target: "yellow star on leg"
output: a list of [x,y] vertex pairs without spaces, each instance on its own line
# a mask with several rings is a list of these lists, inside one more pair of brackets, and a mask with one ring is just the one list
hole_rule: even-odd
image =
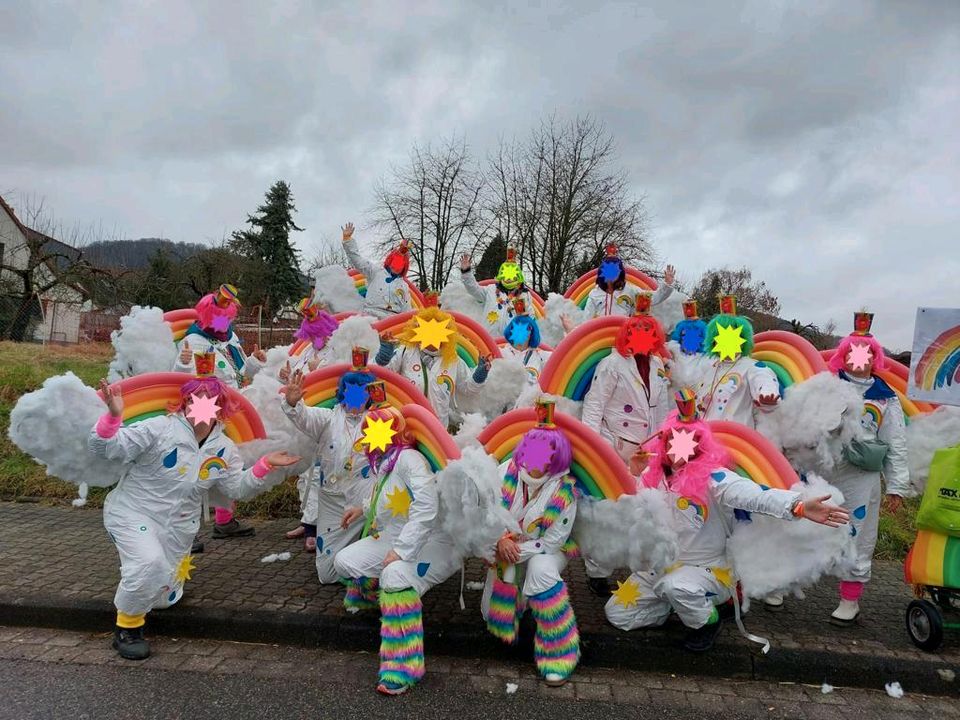
[[192,561],[192,554],[187,554],[180,561],[175,571],[175,578],[177,582],[182,584],[186,581],[191,579],[192,573],[196,568]]
[[406,489],[402,487],[397,487],[386,495],[386,506],[390,511],[393,517],[408,517],[411,500],[410,496]]
[[388,447],[392,444],[392,439],[398,432],[392,428],[392,420],[384,420],[373,418],[368,420],[364,430],[364,436],[362,442],[370,447],[370,451],[386,451]]
[[413,341],[420,343],[422,349],[431,349],[438,350],[450,337],[454,333],[453,329],[449,328],[449,319],[441,320],[429,319],[425,320],[417,316],[414,332]]
[[728,360],[732,360],[741,354],[741,350],[746,341],[742,334],[742,327],[738,326],[724,326],[718,323],[717,328],[717,332],[712,350],[719,355],[721,359]]
[[625,608],[636,605],[642,594],[637,583],[630,578],[625,581],[618,583],[618,588],[612,594],[618,604]]
[[729,588],[733,586],[732,570],[730,568],[716,567],[709,568],[712,573],[722,585]]

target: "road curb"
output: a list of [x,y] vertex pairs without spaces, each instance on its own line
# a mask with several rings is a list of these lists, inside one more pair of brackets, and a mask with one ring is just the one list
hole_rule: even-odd
[[[957,696],[957,684],[945,681],[937,670],[952,670],[960,677],[960,670],[936,656],[921,660],[865,653],[835,652],[818,648],[774,648],[765,656],[741,644],[721,643],[705,655],[694,655],[679,648],[677,632],[669,629],[645,633],[581,632],[583,663],[591,666],[729,679],[835,685],[881,689],[885,683],[898,680],[907,692]],[[354,615],[316,615],[272,610],[242,611],[184,606],[176,606],[150,614],[148,632],[155,635],[313,647],[328,646],[343,650],[376,650],[379,640],[379,617],[371,612]],[[102,632],[112,628],[116,614],[111,604],[81,599],[70,600],[33,597],[0,597],[0,624],[55,628],[73,631]],[[528,660],[532,657],[531,628],[525,628],[516,647],[504,647],[475,624],[433,622],[428,615],[425,619],[425,652],[467,658],[512,658]]]

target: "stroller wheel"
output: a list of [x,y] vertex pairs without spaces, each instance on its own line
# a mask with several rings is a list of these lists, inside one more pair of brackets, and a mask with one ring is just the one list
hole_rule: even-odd
[[941,646],[943,639],[943,625],[941,613],[934,604],[926,600],[912,600],[907,608],[905,618],[907,631],[913,643],[922,650],[933,651]]

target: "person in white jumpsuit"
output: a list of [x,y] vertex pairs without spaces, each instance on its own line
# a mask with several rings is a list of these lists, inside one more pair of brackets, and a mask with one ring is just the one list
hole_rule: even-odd
[[[457,354],[457,343],[459,336],[455,319],[435,306],[429,305],[419,311],[405,324],[396,337],[381,337],[381,344],[374,362],[406,377],[425,395],[445,428],[450,425],[451,411],[455,409],[457,397],[463,394],[476,395],[487,378],[491,360],[483,356],[472,371]],[[439,334],[422,335],[422,326],[440,330]],[[427,302],[435,302],[435,295],[428,293]]]
[[840,603],[831,616],[831,623],[847,626],[856,620],[860,612],[859,601],[871,576],[872,557],[876,546],[883,489],[881,479],[886,483],[885,508],[893,514],[902,506],[902,498],[912,494],[907,461],[907,447],[904,413],[896,393],[874,373],[885,368],[886,360],[882,346],[870,333],[873,315],[861,312],[855,315],[855,332],[842,340],[830,361],[830,368],[860,391],[864,399],[864,409],[861,418],[862,436],[844,451],[844,458],[829,481],[844,494],[844,506],[851,512],[851,531],[854,536],[856,558],[841,578],[839,589]]
[[372,483],[365,454],[358,448],[363,417],[369,403],[369,386],[377,379],[361,366],[343,375],[338,382],[337,403],[333,408],[306,407],[303,401],[303,373],[296,370],[286,387],[281,406],[287,416],[300,431],[316,442],[316,453],[314,466],[309,474],[308,502],[304,511],[308,534],[312,533],[315,539],[317,575],[321,584],[336,583],[339,577],[333,565],[336,553],[359,538],[363,525],[358,521],[344,528],[342,521],[347,508],[359,506],[369,494]]
[[[634,314],[637,295],[647,291],[628,284],[625,266],[619,256],[616,245],[611,244],[606,247],[605,254],[597,270],[596,286],[589,293],[583,310],[587,319],[609,316],[630,316]],[[651,299],[651,304],[655,306],[665,301],[672,294],[675,277],[675,268],[671,265],[666,266],[663,282],[659,284]]]
[[[263,457],[251,468],[245,469],[234,443],[224,434],[222,420],[232,412],[224,384],[216,378],[208,377],[188,381],[182,388],[179,409],[169,414],[122,427],[123,402],[118,392],[101,380],[101,388],[109,409],[90,433],[89,448],[97,456],[125,464],[126,472],[104,501],[104,525],[119,552],[122,576],[114,598],[117,614],[113,645],[124,659],[145,659],[150,649],[143,635],[146,614],[153,609],[167,607],[181,598],[184,581],[190,577],[191,543],[198,530],[203,496],[213,488],[234,499],[249,498],[271,486],[260,481],[275,469],[293,464],[300,459],[279,451]],[[213,419],[194,418],[193,409],[205,400],[215,399],[219,406]]]
[[670,335],[670,340],[667,345],[671,355],[668,366],[672,386],[681,387],[698,384],[709,361],[704,352],[704,343],[708,325],[699,317],[697,300],[689,300],[682,303],[684,319],[677,323]]
[[506,341],[501,350],[502,357],[515,359],[521,363],[528,372],[527,387],[538,385],[541,372],[552,352],[541,347],[541,336],[539,326],[535,318],[528,314],[525,302],[521,299],[517,299],[514,304],[515,314],[504,330],[504,337]]
[[[253,354],[249,356],[244,352],[240,339],[235,332],[232,324],[240,305],[237,289],[233,285],[223,284],[217,292],[206,295],[196,304],[198,319],[188,330],[178,344],[178,352],[173,371],[196,375],[195,354],[215,353],[215,376],[231,388],[240,389],[248,385],[266,361],[265,352],[255,346]],[[215,507],[215,521],[213,537],[221,539],[253,536],[256,530],[235,520],[232,507]],[[197,543],[198,552],[201,545]]]
[[500,266],[493,285],[481,286],[474,275],[471,256],[465,254],[461,258],[461,278],[468,293],[480,307],[482,320],[481,325],[494,337],[503,336],[506,327],[515,315],[515,300],[522,300],[527,308],[533,307],[531,298],[526,285],[522,269],[516,260],[516,250],[508,247],[506,260]]
[[702,652],[711,648],[722,625],[717,607],[735,594],[736,580],[727,558],[726,545],[735,524],[735,510],[759,513],[787,520],[804,517],[835,527],[848,522],[847,510],[827,503],[829,496],[803,500],[798,492],[776,489],[767,490],[728,469],[729,459],[726,452],[713,438],[709,426],[697,419],[694,392],[688,387],[678,393],[677,403],[680,410],[671,414],[657,439],[645,447],[653,452],[638,451],[631,462],[631,472],[638,473],[645,469],[641,479],[644,485],[668,491],[672,500],[672,523],[679,535],[680,549],[677,561],[662,571],[636,571],[620,584],[604,608],[610,624],[623,630],[662,625],[674,611],[688,630],[684,645],[689,651]]
[[[650,293],[638,294],[639,313],[620,326],[613,351],[598,364],[583,403],[582,422],[597,432],[610,443],[626,463],[642,442],[651,437],[670,410],[669,380],[664,362],[657,353],[664,350],[664,332],[656,318],[646,313],[650,306]],[[585,555],[584,560],[590,590],[600,597],[608,597],[610,593],[608,578],[614,569],[599,565]]]
[[357,247],[357,241],[353,239],[354,227],[352,223],[347,223],[342,229],[342,239],[344,250],[352,266],[366,277],[367,288],[362,307],[361,313],[380,319],[408,311],[412,308],[409,288],[405,280],[409,267],[410,250],[408,241],[402,240],[396,248],[389,252],[381,268],[366,258]]
[[[364,518],[364,537],[336,554],[334,564],[338,575],[349,579],[365,591],[364,580],[379,578],[379,604],[381,612],[381,641],[378,692],[393,695],[404,693],[423,677],[425,670],[423,650],[422,595],[451,576],[461,565],[462,560],[450,537],[440,529],[437,521],[438,499],[435,476],[426,459],[415,447],[415,439],[407,430],[406,423],[399,409],[384,406],[370,409],[364,417],[364,440],[374,484],[362,507],[349,508],[343,518],[344,525],[350,526],[359,518]],[[388,439],[384,436],[384,426],[395,434]],[[367,599],[373,603],[376,596],[368,594]]]
[[[300,327],[294,335],[294,340],[306,343],[299,354],[287,361],[279,370],[277,378],[285,385],[296,372],[303,374],[313,371],[330,362],[329,339],[338,326],[337,320],[320,306],[314,303],[312,295],[301,300],[296,308],[303,318]],[[304,547],[307,552],[316,552],[316,523],[319,510],[318,503],[318,493],[319,485],[313,482],[316,467],[298,477],[297,485],[301,507],[301,522],[296,528],[286,533],[288,539],[304,538]]]
[[707,359],[701,366],[699,382],[695,386],[700,414],[707,420],[719,419],[732,421],[756,429],[756,412],[769,412],[775,409],[780,399],[780,385],[775,373],[763,363],[750,357],[753,347],[753,328],[749,318],[737,314],[735,297],[721,296],[721,312],[711,320],[707,327],[704,349]]
[[480,609],[491,633],[508,644],[516,642],[520,615],[529,607],[537,626],[534,645],[537,668],[549,686],[565,684],[578,663],[580,652],[578,627],[562,575],[569,554],[576,552],[571,536],[577,509],[575,479],[570,473],[572,450],[569,439],[552,423],[553,403],[541,401],[537,408],[541,419],[537,426],[523,435],[512,459],[499,466],[502,502],[518,525],[500,537],[495,549],[496,564],[488,570]]

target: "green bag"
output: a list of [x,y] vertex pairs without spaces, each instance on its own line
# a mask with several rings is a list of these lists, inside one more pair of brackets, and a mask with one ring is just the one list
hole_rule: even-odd
[[937,450],[931,463],[926,487],[916,521],[916,527],[954,536],[960,536],[960,445]]
[[853,439],[844,449],[844,456],[849,463],[863,470],[874,472],[882,471],[888,448],[887,444],[877,439]]

